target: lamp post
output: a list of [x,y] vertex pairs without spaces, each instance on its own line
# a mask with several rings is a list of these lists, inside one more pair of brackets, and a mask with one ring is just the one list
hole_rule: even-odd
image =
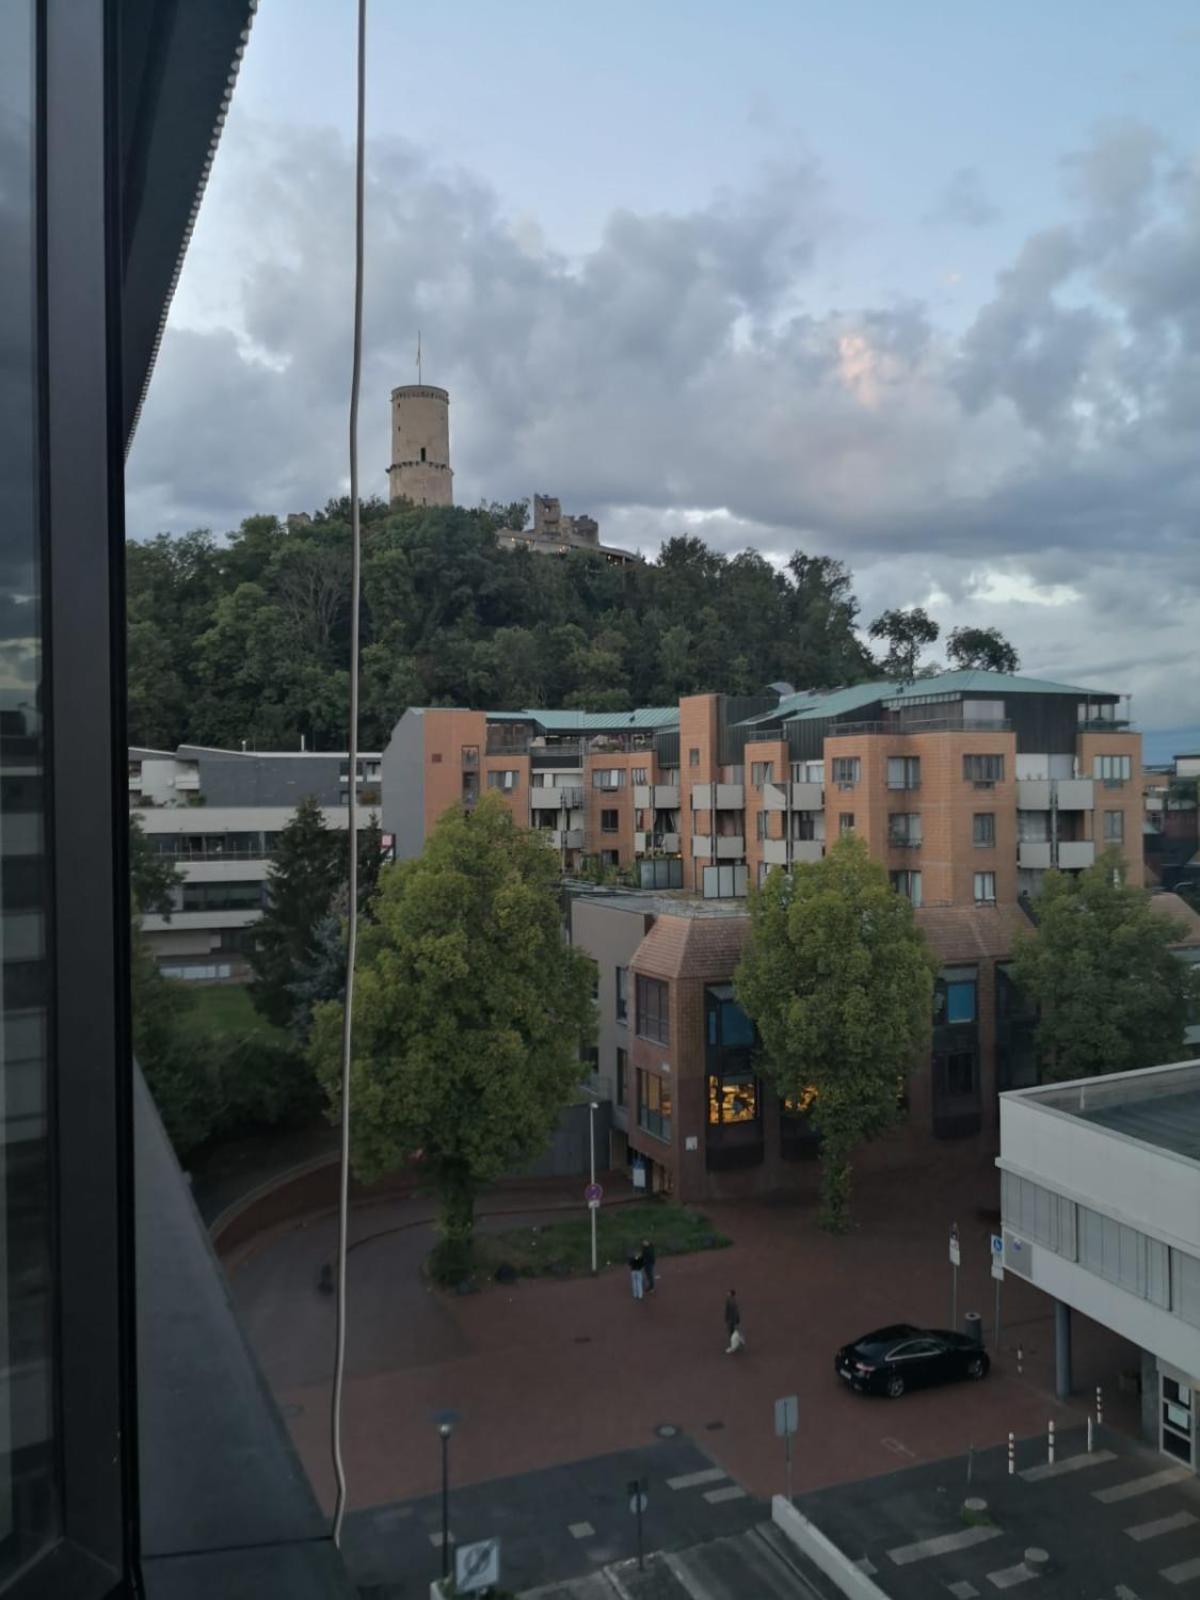
[[[590,1181],[594,1188],[596,1181],[595,1138],[595,1114],[599,1105],[593,1100],[589,1105]],[[598,1268],[597,1257],[597,1219],[598,1207],[594,1200],[589,1200],[591,1244],[591,1274],[596,1277]]]
[[453,1429],[453,1423],[444,1420],[439,1427],[441,1446],[442,1485],[441,1516],[442,1580],[448,1580],[451,1572],[449,1532],[449,1495],[448,1454],[449,1442]]

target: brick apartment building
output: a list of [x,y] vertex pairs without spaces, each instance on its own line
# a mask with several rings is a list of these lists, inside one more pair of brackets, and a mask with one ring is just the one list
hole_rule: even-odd
[[[1033,1018],[1008,975],[1015,929],[1026,926],[1045,870],[1081,871],[1109,844],[1123,851],[1130,882],[1143,882],[1141,737],[1121,715],[1118,694],[969,670],[901,685],[876,682],[839,690],[741,698],[713,694],[687,697],[674,707],[618,713],[409,710],[397,725],[383,761],[384,825],[401,857],[413,855],[442,811],[495,787],[523,825],[545,831],[569,878],[589,857],[626,870],[634,888],[569,889],[569,937],[596,959],[599,1024],[597,1074],[614,1107],[613,1162],[640,1168],[648,1184],[690,1199],[776,1189],[816,1150],[804,1106],[783,1106],[754,1074],[751,1030],[733,995],[731,980],[748,927],[745,891],[772,869],[820,859],[827,840],[856,831],[914,905],[917,919],[940,963],[928,1065],[909,1084],[906,1125],[873,1159],[908,1159],[932,1138],[996,1141],[998,1091],[1034,1082]],[[1162,896],[1163,909],[1189,920],[1176,896]],[[1190,914],[1189,945],[1200,946],[1200,919]]]

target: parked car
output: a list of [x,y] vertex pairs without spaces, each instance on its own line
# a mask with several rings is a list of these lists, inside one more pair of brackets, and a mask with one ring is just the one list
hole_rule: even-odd
[[971,1337],[950,1331],[921,1329],[907,1324],[895,1324],[867,1334],[840,1349],[835,1359],[836,1374],[854,1389],[898,1398],[911,1389],[965,1378],[979,1380],[987,1375],[990,1365],[988,1354]]

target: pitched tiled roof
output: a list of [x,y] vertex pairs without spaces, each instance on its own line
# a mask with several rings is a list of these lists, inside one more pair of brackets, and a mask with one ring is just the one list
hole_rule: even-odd
[[1151,896],[1150,905],[1154,912],[1181,925],[1186,929],[1186,933],[1178,942],[1178,946],[1200,946],[1200,914],[1179,895],[1172,893],[1158,893]]
[[666,979],[693,978],[727,982],[737,965],[749,928],[749,916],[696,917],[668,915],[659,916],[635,952],[630,964],[637,973]]
[[1015,929],[1033,931],[1033,925],[1019,907],[923,907],[914,911],[915,919],[935,955],[944,962],[967,960],[1004,959],[1012,954]]

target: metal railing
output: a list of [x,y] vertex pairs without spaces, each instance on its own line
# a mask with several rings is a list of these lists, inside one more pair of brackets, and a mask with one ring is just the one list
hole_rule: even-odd
[[900,736],[933,732],[1011,732],[1013,725],[1010,721],[965,718],[936,718],[906,721],[883,721],[839,722],[831,725],[827,734],[829,738],[885,734]]

